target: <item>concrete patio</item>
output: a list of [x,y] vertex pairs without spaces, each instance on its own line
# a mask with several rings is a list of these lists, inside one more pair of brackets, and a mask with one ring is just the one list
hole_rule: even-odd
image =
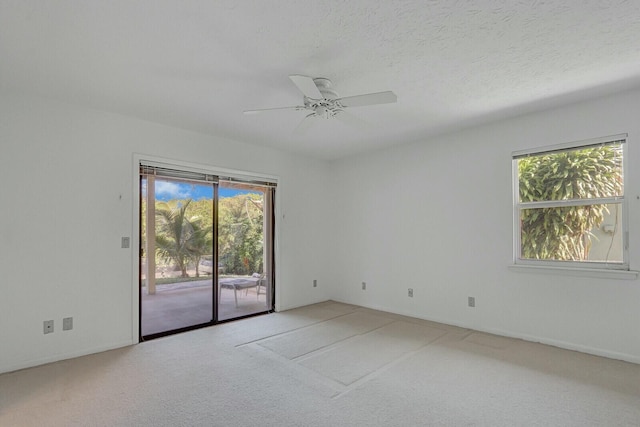
[[[212,320],[213,297],[211,279],[177,283],[165,285],[156,285],[156,294],[148,295],[144,287],[141,293],[141,308],[142,316],[141,323],[142,335],[144,336],[208,322]],[[220,320],[226,320],[267,311],[266,298],[264,290],[257,296],[257,287],[237,292],[238,307],[236,307],[233,289],[221,288],[218,311]]]

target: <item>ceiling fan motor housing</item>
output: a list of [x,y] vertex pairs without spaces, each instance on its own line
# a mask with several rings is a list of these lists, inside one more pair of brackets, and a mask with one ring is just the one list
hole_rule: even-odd
[[338,99],[338,94],[332,89],[333,85],[329,79],[320,77],[321,78],[314,78],[313,81],[316,85],[318,89],[325,99]]
[[342,110],[342,106],[335,100],[339,98],[337,92],[332,88],[333,84],[328,78],[314,78],[313,80],[323,98],[323,99],[318,100],[305,97],[305,104],[307,107],[315,112],[315,116],[327,119],[332,118]]

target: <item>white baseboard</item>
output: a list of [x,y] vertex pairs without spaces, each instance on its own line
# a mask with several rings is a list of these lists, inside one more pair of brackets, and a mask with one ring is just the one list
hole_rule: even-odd
[[[280,307],[279,312],[298,308],[313,304],[332,301],[415,318],[476,331],[543,344],[574,351],[619,360],[636,364],[640,364],[640,357],[634,355],[557,340],[493,328],[479,328],[474,325],[468,325],[444,319],[418,315],[400,310],[391,310],[387,307],[383,307],[376,305],[356,304],[338,299],[330,299],[304,304]],[[0,374],[10,372],[83,356],[133,345],[138,343],[137,339],[95,347],[74,352],[57,354],[43,358],[25,361],[17,364],[0,366]]]
[[304,307],[310,305],[331,301],[331,299],[328,299],[324,298],[326,299],[321,299],[317,301],[306,302],[304,303],[292,305],[282,305],[278,307],[277,306],[276,312],[280,312],[294,309]]
[[480,332],[484,332],[507,337],[521,339],[527,341],[556,347],[579,352],[628,362],[636,364],[640,364],[640,357],[624,353],[617,352],[568,342],[559,340],[555,340],[526,334],[514,334],[508,331],[488,328]]
[[11,365],[4,366],[0,366],[0,374],[38,366],[46,364],[93,354],[124,347],[137,344],[137,341],[130,340],[103,346],[95,347],[72,352],[57,354],[38,359],[30,360]]
[[481,332],[537,343],[579,352],[637,364],[640,364],[640,357],[630,354],[624,353],[558,340],[554,340],[549,338],[492,328],[480,328],[475,325],[468,325],[451,321],[449,320],[417,315],[413,313],[389,310],[388,308],[375,305],[357,304],[350,302],[334,299],[334,301],[357,306],[420,319],[471,330]]

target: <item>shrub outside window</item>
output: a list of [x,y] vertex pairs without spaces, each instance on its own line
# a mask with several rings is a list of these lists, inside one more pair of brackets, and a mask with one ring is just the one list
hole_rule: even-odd
[[514,260],[516,264],[619,269],[628,269],[626,207],[624,195],[624,161],[626,135],[611,137],[515,153],[513,155],[514,181]]

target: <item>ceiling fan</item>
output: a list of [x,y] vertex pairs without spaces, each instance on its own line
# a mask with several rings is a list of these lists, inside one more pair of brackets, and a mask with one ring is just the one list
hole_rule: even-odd
[[334,89],[331,81],[326,78],[313,78],[301,75],[290,75],[289,77],[303,95],[303,105],[252,110],[246,110],[243,114],[253,114],[277,110],[306,110],[311,112],[302,120],[294,132],[299,133],[306,129],[310,123],[310,118],[321,118],[330,119],[335,118],[349,125],[360,125],[366,122],[344,111],[348,108],[388,103],[393,103],[397,102],[397,96],[391,91],[379,92],[340,98]]

